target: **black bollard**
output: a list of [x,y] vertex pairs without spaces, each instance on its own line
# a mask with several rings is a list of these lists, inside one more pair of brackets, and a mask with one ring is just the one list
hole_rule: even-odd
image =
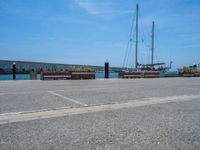
[[109,77],[109,62],[107,60],[105,63],[105,78],[108,79]]
[[16,65],[14,61],[13,66],[13,80],[16,80]]

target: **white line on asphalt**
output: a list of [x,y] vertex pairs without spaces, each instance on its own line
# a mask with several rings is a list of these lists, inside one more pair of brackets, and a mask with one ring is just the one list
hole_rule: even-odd
[[58,94],[53,91],[48,91],[49,93],[53,95],[64,99],[74,103],[78,104],[82,106],[88,106],[88,105],[81,102],[73,99],[71,98],[66,97],[60,94]]
[[118,103],[92,106],[75,108],[63,108],[65,107],[50,110],[27,112],[20,112],[8,113],[0,114],[0,125],[17,122],[21,122],[40,119],[45,119],[57,117],[61,117],[69,115],[80,114],[91,113],[105,111],[117,110],[127,108],[132,108],[144,106],[159,104],[162,104],[174,102],[179,102],[190,101],[194,99],[200,98],[200,95],[184,95],[180,96],[160,97],[147,98],[138,100],[134,100],[123,103]]
[[53,92],[56,92],[63,91],[65,90],[53,90]]

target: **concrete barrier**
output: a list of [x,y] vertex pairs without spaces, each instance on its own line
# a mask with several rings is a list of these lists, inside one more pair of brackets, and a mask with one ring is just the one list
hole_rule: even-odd
[[126,79],[133,78],[160,78],[160,72],[123,72],[119,73],[119,78],[128,78]]
[[41,80],[56,80],[63,79],[70,80],[70,79],[74,80],[89,79],[95,79],[95,73],[93,72],[72,72],[68,71],[70,72],[42,72],[40,76]]

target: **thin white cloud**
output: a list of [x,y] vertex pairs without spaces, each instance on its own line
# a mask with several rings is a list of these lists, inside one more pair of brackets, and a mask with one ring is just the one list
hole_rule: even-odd
[[98,9],[96,4],[94,4],[96,3],[91,0],[76,0],[76,2],[80,8],[81,8],[88,12],[88,13],[96,15],[96,14],[100,14],[100,11]]
[[133,13],[133,10],[122,10],[116,7],[115,3],[113,1],[105,0],[98,1],[96,0],[77,0],[75,1],[78,6],[82,9],[84,10],[88,13],[92,15],[112,15],[116,14],[117,15],[122,14],[126,14]]

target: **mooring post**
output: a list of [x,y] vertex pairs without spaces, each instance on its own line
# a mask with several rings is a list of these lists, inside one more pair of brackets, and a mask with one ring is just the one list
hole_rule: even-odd
[[109,77],[109,62],[107,60],[105,63],[105,78],[108,79]]
[[16,80],[16,64],[17,63],[13,62],[13,80]]
[[37,70],[36,72],[33,68],[30,73],[30,80],[37,80]]

